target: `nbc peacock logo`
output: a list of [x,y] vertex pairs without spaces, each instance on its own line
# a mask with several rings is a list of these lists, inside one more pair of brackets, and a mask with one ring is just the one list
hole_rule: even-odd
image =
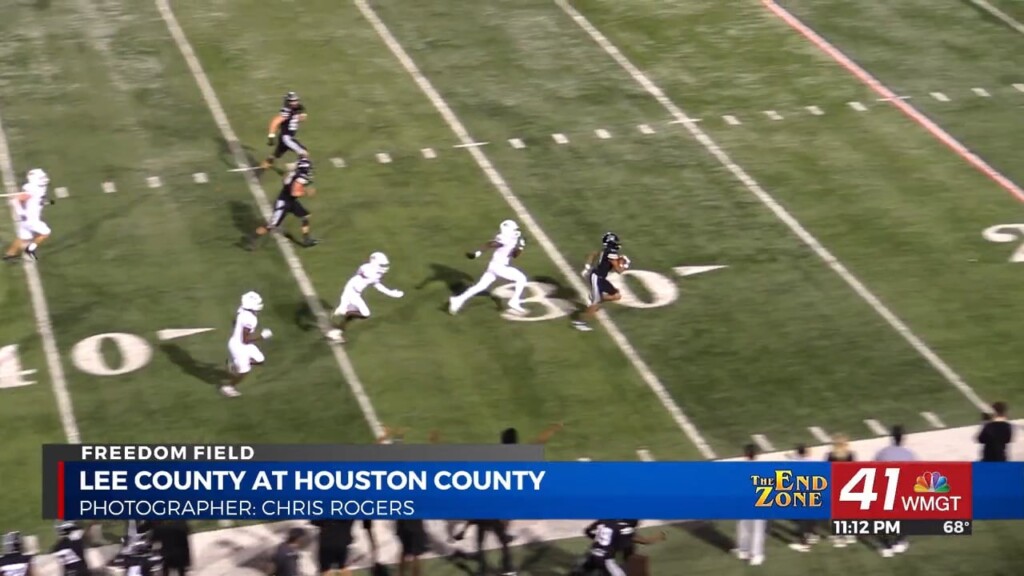
[[938,472],[926,472],[917,477],[914,487],[914,491],[918,493],[946,493],[950,491],[950,486],[946,477]]

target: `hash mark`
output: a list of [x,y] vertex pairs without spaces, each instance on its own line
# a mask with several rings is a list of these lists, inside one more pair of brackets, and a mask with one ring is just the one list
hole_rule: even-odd
[[193,179],[195,183],[202,184],[208,183],[208,179],[207,174],[201,172],[193,174]]
[[879,436],[883,436],[887,435],[887,431],[885,427],[877,420],[873,419],[865,419],[864,422],[871,431]]
[[910,96],[897,96],[894,98],[880,98],[876,99],[876,101],[881,102],[887,102],[899,100],[908,100],[913,98]]
[[435,159],[437,156],[436,152],[431,148],[425,148],[420,151],[425,159]]
[[750,437],[762,452],[774,452],[775,448],[765,435],[759,434],[755,434]]
[[638,449],[637,454],[640,460],[646,462],[651,462],[655,461],[654,457],[649,450],[645,449]]
[[782,120],[783,118],[779,113],[773,110],[764,111],[765,115],[772,120]]
[[149,188],[157,188],[161,186],[161,181],[159,177],[153,176],[155,177],[147,177],[147,184]]
[[607,139],[611,138],[611,135],[607,130],[603,129],[596,129],[595,132],[596,136],[601,139]]
[[862,103],[854,101],[847,104],[854,110],[860,112],[864,112],[868,109]]
[[931,424],[935,428],[946,428],[945,424],[941,421],[937,415],[931,412],[921,412],[921,416]]
[[991,96],[989,92],[983,88],[973,88],[972,91],[977,95],[980,97],[989,97]]
[[336,158],[331,158],[331,162],[334,167],[337,168],[344,168],[346,165],[345,161],[341,158],[340,158],[334,157]]
[[376,157],[379,163],[384,164],[390,163],[392,160],[389,154],[385,153],[377,153]]
[[1021,92],[1024,92],[1024,83],[1016,83],[1012,85],[1015,89]]
[[941,102],[948,102],[951,100],[946,95],[940,92],[932,92],[931,95],[933,98]]
[[645,135],[654,134],[655,130],[650,126],[646,124],[641,124],[637,126],[637,127],[640,132]]
[[669,121],[668,124],[677,124],[698,123],[702,121],[702,120],[698,118],[683,117],[683,118],[676,120]]
[[722,117],[726,123],[730,125],[736,126],[741,124],[740,120],[734,116],[730,115],[726,115]]
[[807,106],[806,109],[813,115],[819,116],[824,114],[822,110],[817,106]]
[[111,181],[107,181],[102,184],[102,188],[105,193],[112,193],[116,192],[116,185]]
[[453,148],[463,148],[480,147],[489,144],[489,142],[470,142],[472,143],[454,145]]
[[559,144],[565,144],[569,143],[569,139],[565,135],[560,133],[557,133],[552,135],[553,140]]
[[69,195],[69,190],[65,187],[60,187],[55,189],[55,196],[58,198],[67,198]]
[[578,458],[577,461],[582,462],[591,462],[591,460],[590,458],[582,457],[580,458]]
[[812,426],[807,428],[813,436],[820,442],[824,444],[827,444],[831,442],[829,435],[821,428],[816,426]]
[[509,140],[509,144],[516,149],[521,149],[525,148],[525,144],[521,139],[517,138],[513,138]]

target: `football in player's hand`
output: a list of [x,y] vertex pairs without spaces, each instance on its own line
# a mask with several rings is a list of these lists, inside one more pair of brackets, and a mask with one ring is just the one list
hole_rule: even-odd
[[617,269],[621,272],[628,270],[630,268],[631,262],[629,258],[625,255],[621,255],[619,259],[617,260],[618,264]]

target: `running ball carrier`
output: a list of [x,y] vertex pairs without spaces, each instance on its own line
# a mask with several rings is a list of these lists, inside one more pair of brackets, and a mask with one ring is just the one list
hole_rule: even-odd
[[602,239],[602,249],[589,255],[581,275],[586,279],[590,289],[590,299],[587,308],[581,312],[573,322],[573,327],[581,331],[592,331],[589,321],[605,302],[614,302],[621,299],[621,293],[611,282],[607,276],[612,272],[621,274],[630,268],[631,263],[628,257],[621,252],[621,242],[616,233],[606,232]]
[[316,246],[319,242],[310,235],[310,221],[311,213],[300,203],[300,198],[313,196],[317,192],[313,186],[313,169],[311,161],[307,158],[301,158],[296,164],[295,169],[284,178],[282,188],[274,205],[272,215],[266,225],[258,228],[249,243],[248,249],[252,250],[256,248],[259,242],[268,232],[278,230],[289,213],[301,219],[302,246],[309,247]]
[[280,113],[270,121],[269,126],[267,144],[272,147],[276,146],[274,152],[263,161],[261,168],[266,169],[272,167],[276,159],[280,158],[289,150],[295,153],[300,159],[309,155],[308,151],[298,140],[296,136],[299,129],[299,124],[307,118],[306,110],[297,93],[289,91],[285,96]]

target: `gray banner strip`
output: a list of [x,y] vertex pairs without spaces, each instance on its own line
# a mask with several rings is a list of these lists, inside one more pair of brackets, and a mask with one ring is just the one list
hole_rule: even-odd
[[53,449],[62,447],[58,445],[43,445],[42,472],[42,480],[43,484],[42,501],[42,519],[57,519],[57,504],[58,481],[57,474],[57,465],[59,458],[52,457]]
[[[329,461],[378,462],[470,461],[491,462],[544,461],[544,448],[540,445],[434,445],[391,444],[387,445],[276,445],[270,444],[250,445],[43,445],[44,478],[53,478],[54,495],[56,486],[56,461],[63,461]],[[47,476],[48,466],[52,464],[52,473]]]

